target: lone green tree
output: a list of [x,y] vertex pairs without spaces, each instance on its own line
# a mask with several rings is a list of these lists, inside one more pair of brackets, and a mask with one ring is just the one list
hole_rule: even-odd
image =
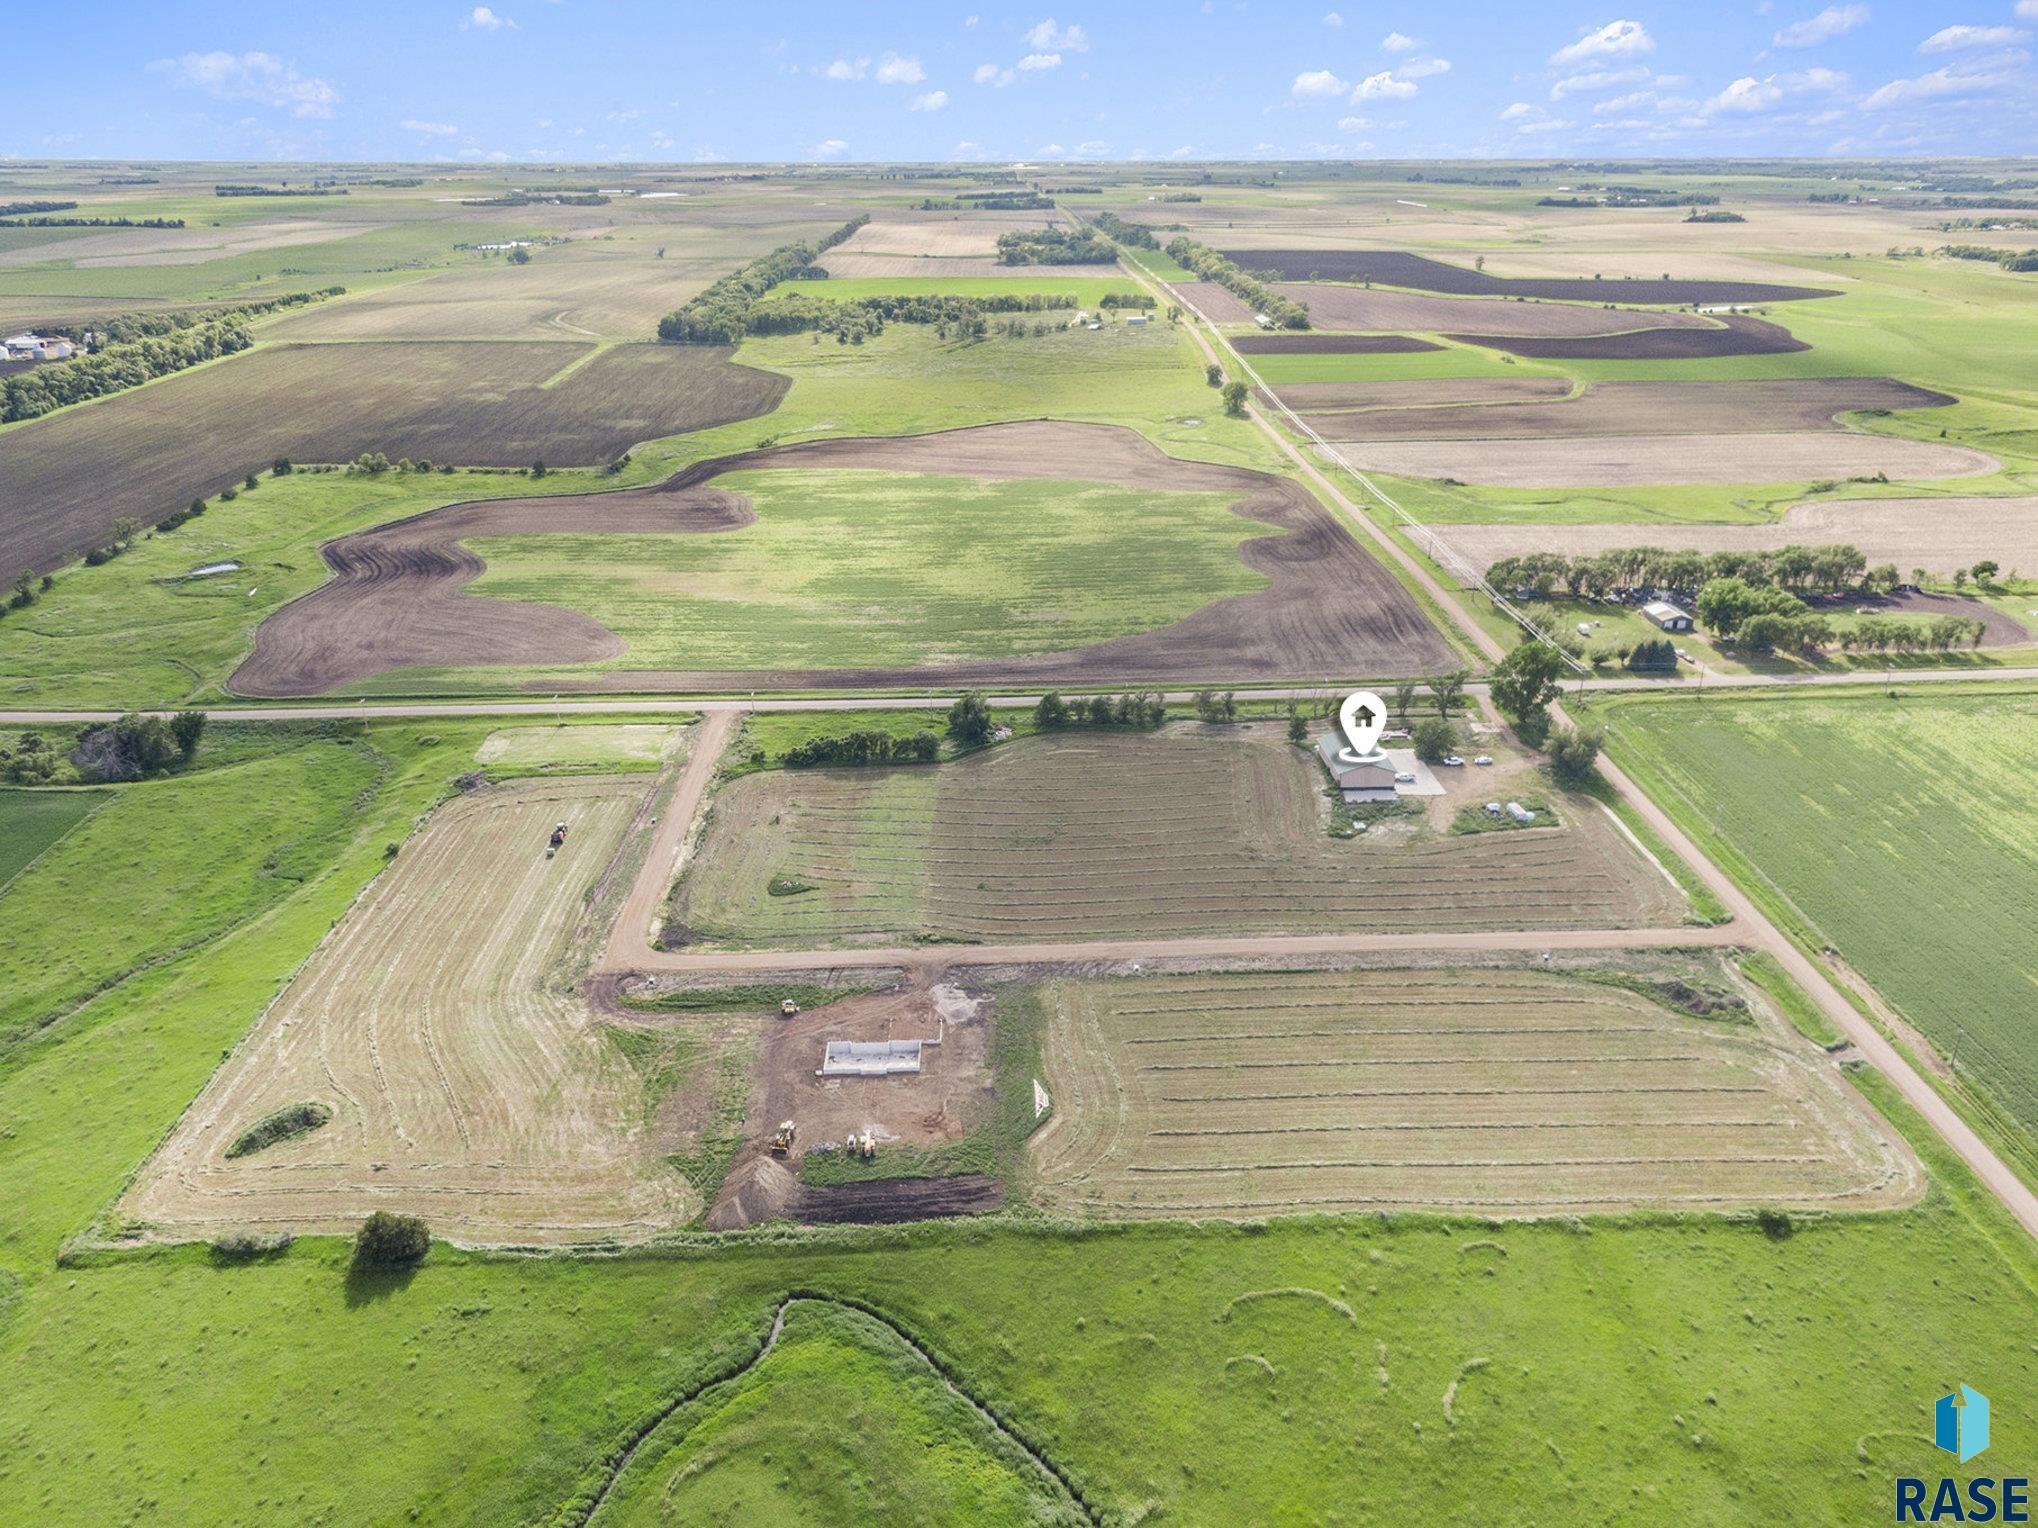
[[1303,716],[1298,712],[1291,711],[1288,722],[1287,735],[1290,743],[1299,746],[1307,746],[1309,739],[1309,727]]
[[1568,784],[1581,784],[1591,776],[1603,743],[1603,731],[1597,728],[1576,729],[1567,726],[1558,728],[1551,736],[1548,746],[1552,769],[1558,779]]
[[1451,730],[1448,724],[1440,718],[1425,718],[1414,726],[1412,737],[1415,754],[1425,763],[1438,764],[1449,754],[1453,741]]
[[1237,417],[1244,417],[1249,390],[1243,380],[1233,380],[1224,386],[1221,394],[1227,414]]
[[1540,740],[1547,730],[1547,705],[1558,696],[1562,659],[1554,646],[1532,639],[1517,647],[1496,665],[1490,677],[1490,690],[1495,706],[1516,725],[1517,730]]
[[430,1234],[426,1224],[421,1218],[377,1211],[369,1216],[357,1233],[354,1256],[356,1265],[368,1269],[384,1269],[410,1266],[422,1260],[429,1248]]
[[1461,668],[1429,678],[1425,683],[1436,700],[1439,714],[1446,716],[1462,695],[1469,673],[1466,669]]
[[981,691],[971,691],[960,697],[951,706],[947,720],[947,732],[966,746],[977,746],[989,741],[994,728],[985,693]]
[[1043,730],[1063,727],[1069,724],[1070,712],[1067,704],[1057,691],[1049,691],[1042,696],[1035,708],[1035,724]]

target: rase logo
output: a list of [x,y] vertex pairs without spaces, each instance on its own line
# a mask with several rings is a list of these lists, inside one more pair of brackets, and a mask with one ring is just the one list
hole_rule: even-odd
[[[1964,1486],[1952,1477],[1942,1477],[1931,1487],[1924,1479],[1901,1477],[1896,1480],[1896,1522],[2028,1523],[2029,1483],[2025,1477],[2007,1478],[1976,1476]],[[1990,1447],[1990,1414],[1988,1397],[1963,1383],[1955,1391],[1939,1398],[1934,1407],[1934,1443],[1963,1464]]]

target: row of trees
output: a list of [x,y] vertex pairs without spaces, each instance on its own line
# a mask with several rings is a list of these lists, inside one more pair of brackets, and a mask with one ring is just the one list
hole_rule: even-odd
[[[89,725],[78,732],[67,761],[79,778],[88,782],[123,782],[152,777],[183,766],[194,756],[206,724],[205,713],[192,711],[166,718],[128,713],[111,723]],[[14,784],[41,785],[56,779],[65,760],[47,739],[33,731],[22,734],[12,750],[0,749],[0,776]]]
[[1142,224],[1124,219],[1111,212],[1101,210],[1094,215],[1094,224],[1108,237],[1120,244],[1145,249],[1159,249],[1159,242],[1149,228]]
[[989,329],[986,315],[1032,313],[1074,309],[1074,294],[1013,293],[980,296],[881,294],[838,302],[796,293],[752,307],[746,325],[747,333],[765,335],[815,331],[857,341],[881,333],[887,322],[931,324],[966,338],[981,338]]
[[999,263],[1010,266],[1041,264],[1114,264],[1118,258],[1116,248],[1086,227],[1073,232],[1057,228],[1014,230],[1000,235],[997,240]]
[[[247,325],[255,317],[340,294],[345,288],[335,287],[316,293],[299,293],[262,302],[179,314],[120,315],[92,328],[102,341],[100,349],[68,361],[42,365],[0,381],[0,423],[37,418],[66,406],[141,385],[149,380],[249,348],[254,339]],[[85,331],[56,331],[77,338]]]
[[1199,278],[1221,285],[1273,321],[1278,327],[1297,330],[1310,328],[1307,306],[1277,295],[1215,249],[1182,235],[1171,241],[1166,247],[1167,254],[1180,265],[1194,272]]
[[1817,593],[1889,593],[1902,581],[1894,563],[1871,568],[1859,548],[1842,544],[1827,546],[1792,545],[1771,551],[1719,551],[1712,554],[1639,545],[1572,557],[1550,551],[1500,559],[1489,567],[1486,578],[1495,588],[1548,597],[1561,588],[1574,596],[1625,593],[1661,589],[1691,596],[1711,581],[1734,577],[1756,586]]
[[718,280],[694,298],[659,321],[658,337],[665,342],[700,344],[734,344],[748,332],[750,320],[761,297],[782,280],[825,279],[826,271],[813,268],[820,254],[843,243],[869,222],[868,213],[855,217],[816,243],[800,242],[783,245]]
[[1057,692],[1050,691],[1035,706],[1035,722],[1042,730],[1050,730],[1076,726],[1100,727],[1120,726],[1151,730],[1159,728],[1167,719],[1166,704],[1158,692],[1128,692],[1119,696],[1097,695],[1067,701]]
[[932,732],[924,731],[908,736],[898,736],[878,730],[859,730],[843,735],[812,738],[786,751],[781,760],[787,767],[854,766],[910,762],[931,763],[939,757],[939,738]]
[[186,225],[184,219],[160,217],[139,219],[123,217],[41,216],[0,220],[0,227],[114,227],[163,229],[182,228]]

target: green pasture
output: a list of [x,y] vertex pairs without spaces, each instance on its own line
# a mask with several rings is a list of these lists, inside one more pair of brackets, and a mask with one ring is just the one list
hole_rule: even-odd
[[477,595],[561,604],[587,612],[629,641],[628,652],[602,667],[727,671],[919,665],[956,657],[1013,656],[1072,647],[1168,625],[1219,597],[1262,589],[1267,580],[1240,561],[1238,546],[1266,529],[1231,513],[1229,495],[1162,493],[1076,482],[983,480],[867,471],[782,471],[729,474],[717,486],[750,497],[759,519],[752,527],[710,535],[479,536],[468,543],[489,565],[472,587]]
[[4,888],[19,872],[54,845],[107,799],[104,792],[76,790],[41,790],[0,788],[0,888]]
[[1726,692],[1673,699],[1603,698],[1593,705],[1611,723],[1610,748],[1622,766],[1742,883],[1761,895],[1812,949],[1830,946],[2027,1133],[2038,1127],[2038,1043],[2027,1020],[2038,968],[2029,931],[2038,909],[2038,811],[2027,788],[2034,755],[2038,757],[2038,694],[2010,686],[1954,690],[1932,685],[1921,689],[1776,696]]

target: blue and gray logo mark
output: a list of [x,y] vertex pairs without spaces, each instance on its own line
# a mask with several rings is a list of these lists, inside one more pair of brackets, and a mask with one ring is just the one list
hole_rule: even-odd
[[1935,1443],[1941,1449],[1956,1456],[1963,1464],[1989,1447],[1989,1402],[1987,1397],[1962,1382],[1955,1392],[1941,1397],[1935,1404]]

